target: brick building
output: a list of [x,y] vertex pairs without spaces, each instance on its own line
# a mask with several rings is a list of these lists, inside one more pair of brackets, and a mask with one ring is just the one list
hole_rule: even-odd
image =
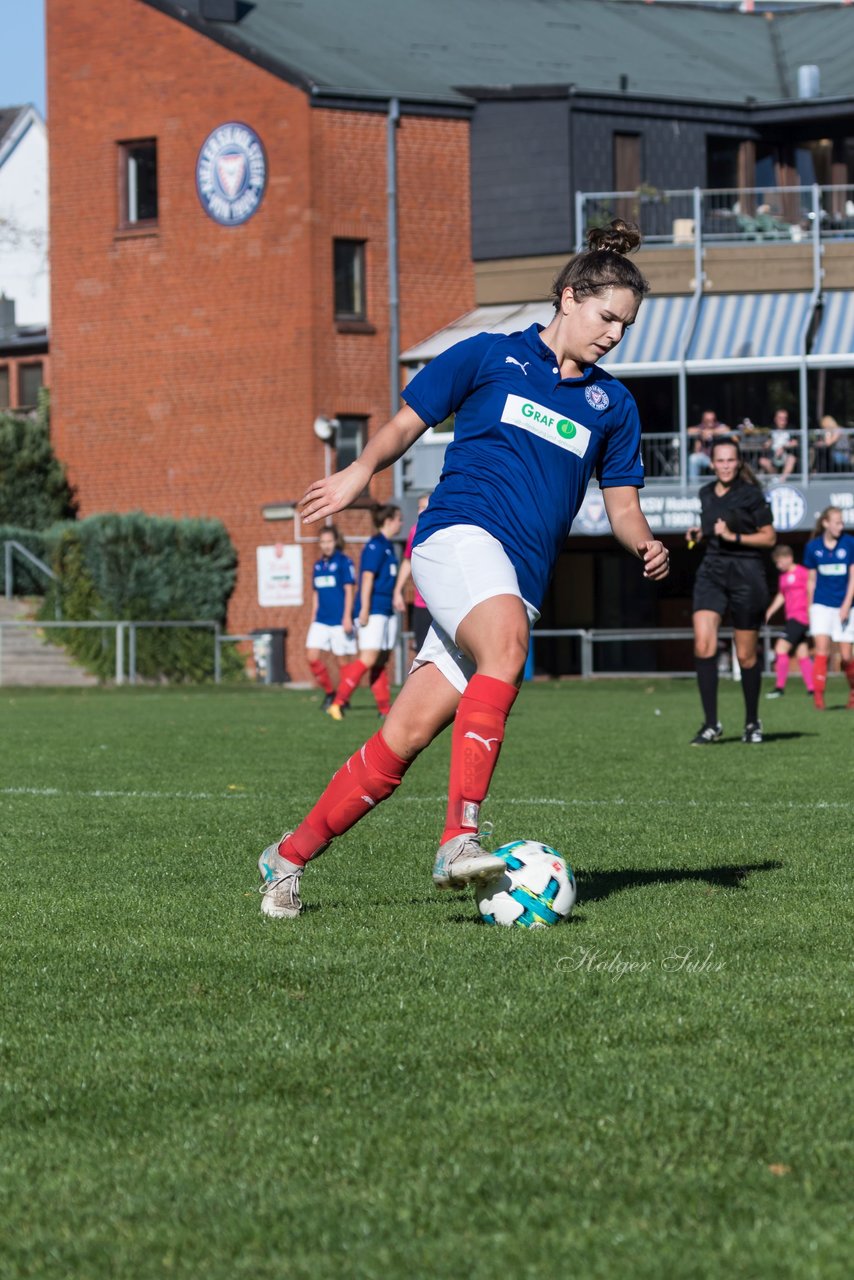
[[[232,630],[285,625],[291,629],[291,675],[302,676],[302,638],[307,624],[312,548],[305,547],[306,603],[302,608],[263,608],[258,604],[255,547],[294,540],[294,526],[265,523],[263,507],[296,499],[325,466],[324,447],[311,428],[317,414],[341,420],[341,454],[388,418],[392,402],[390,350],[394,306],[389,284],[389,144],[393,140],[400,196],[396,213],[400,344],[410,344],[473,305],[468,196],[468,131],[464,110],[402,101],[396,125],[387,99],[341,93],[319,105],[308,81],[233,39],[234,26],[204,19],[224,6],[154,4],[139,0],[47,0],[53,325],[51,339],[55,447],[78,490],[82,513],[137,509],[178,516],[215,515],[224,521],[239,551],[240,569],[228,624]],[[229,122],[242,122],[260,140],[267,175],[259,205],[240,225],[222,225],[207,213],[197,190],[197,161],[206,138]],[[341,519],[343,529],[364,537],[371,529],[367,514],[354,511]],[[376,497],[390,494],[391,477],[376,482]]]

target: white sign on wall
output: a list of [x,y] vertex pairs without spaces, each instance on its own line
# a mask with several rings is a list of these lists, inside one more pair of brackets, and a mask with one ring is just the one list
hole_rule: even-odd
[[272,546],[258,546],[256,551],[259,605],[266,607],[299,606],[303,604],[303,559],[301,546],[278,543]]

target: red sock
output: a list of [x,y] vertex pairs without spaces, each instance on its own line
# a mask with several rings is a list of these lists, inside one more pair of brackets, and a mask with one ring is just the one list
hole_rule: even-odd
[[814,661],[814,694],[816,705],[820,707],[824,707],[824,695],[827,675],[828,655],[824,654],[816,654]]
[[854,708],[854,659],[844,665],[844,672],[849,684],[849,697],[847,705],[848,709]]
[[339,677],[339,682],[334,701],[336,705],[340,706],[349,701],[352,694],[358,685],[362,677],[369,668],[357,659],[341,669]]
[[807,657],[798,659],[799,667],[807,689],[811,695],[814,691],[813,665],[811,658]]
[[345,833],[380,802],[390,796],[400,783],[411,762],[403,759],[393,752],[378,732],[338,770],[309,814],[291,835],[284,838],[277,847],[281,856],[302,866],[323,851],[334,837]]
[[780,690],[784,690],[788,675],[790,663],[789,654],[777,654],[775,667],[776,679],[776,688]]
[[334,688],[327,669],[324,663],[319,659],[309,662],[310,670],[320,688],[327,694],[333,693]]
[[487,794],[503,740],[507,717],[518,692],[515,686],[496,678],[475,674],[470,680],[458,706],[453,726],[448,806],[442,844],[454,837],[478,829],[479,808]]
[[384,665],[379,672],[371,682],[370,687],[376,701],[379,713],[387,716],[391,709],[391,694],[387,670]]

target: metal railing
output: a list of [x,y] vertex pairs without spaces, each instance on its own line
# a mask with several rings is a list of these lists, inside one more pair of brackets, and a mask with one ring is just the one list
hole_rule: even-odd
[[89,629],[113,630],[115,634],[115,666],[114,677],[116,685],[136,684],[137,630],[149,628],[173,628],[206,629],[212,632],[215,683],[221,683],[221,644],[234,637],[222,637],[219,622],[207,620],[148,620],[142,621],[120,620],[69,620],[55,621],[15,619],[11,620],[0,620],[0,686],[3,682],[2,661],[2,638],[5,629],[28,629],[36,631],[54,629],[66,630]]
[[[763,474],[779,476],[786,474],[783,456],[792,458],[790,471],[801,472],[799,463],[800,441],[793,431],[793,442],[778,459],[773,457],[770,445],[770,428],[762,429],[751,426],[745,429],[741,426],[734,427],[731,433],[739,439],[742,454],[760,478]],[[808,475],[815,478],[854,475],[854,429],[841,430],[839,441],[832,445],[826,444],[823,431],[809,432]],[[659,481],[681,481],[681,447],[679,435],[670,432],[644,432],[640,441],[645,477]],[[688,482],[708,479],[713,475],[707,445],[698,436],[689,436],[686,475]]]
[[[52,581],[57,581],[57,574],[44,562],[19,541],[14,539],[4,540],[4,570],[5,598],[10,601],[14,595],[14,559],[15,553]],[[61,618],[61,607],[58,600],[54,604],[56,618]]]
[[645,185],[634,191],[576,192],[576,249],[585,248],[587,231],[621,217],[638,224],[647,245],[693,247],[697,238],[707,245],[717,244],[771,242],[796,244],[817,237],[821,240],[854,240],[854,185],[805,186],[659,190]]

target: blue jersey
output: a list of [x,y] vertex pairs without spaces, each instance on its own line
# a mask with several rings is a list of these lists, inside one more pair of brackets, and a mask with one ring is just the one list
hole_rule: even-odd
[[832,550],[827,547],[822,536],[814,538],[806,544],[803,562],[805,567],[816,571],[816,580],[813,598],[814,603],[838,608],[842,603],[848,587],[850,567],[854,562],[854,538],[844,532]]
[[355,573],[352,559],[341,552],[337,551],[330,557],[315,561],[313,573],[313,585],[318,597],[316,621],[326,625],[336,626],[342,623],[345,604],[345,587],[355,584]]
[[359,582],[361,587],[361,575],[367,571],[375,574],[370,603],[370,613],[391,616],[393,612],[392,599],[398,567],[397,559],[391,541],[378,532],[365,546],[361,556]]
[[440,480],[418,522],[414,545],[419,545],[438,530],[457,524],[474,524],[498,538],[514,565],[522,597],[537,609],[594,471],[601,487],[644,486],[639,417],[633,397],[615,378],[595,365],[587,366],[579,378],[561,378],[554,352],[541,340],[541,326],[536,325],[509,336],[484,333],[458,343],[434,359],[403,389],[403,398],[421,419],[433,427],[455,412],[454,438],[447,448]]

